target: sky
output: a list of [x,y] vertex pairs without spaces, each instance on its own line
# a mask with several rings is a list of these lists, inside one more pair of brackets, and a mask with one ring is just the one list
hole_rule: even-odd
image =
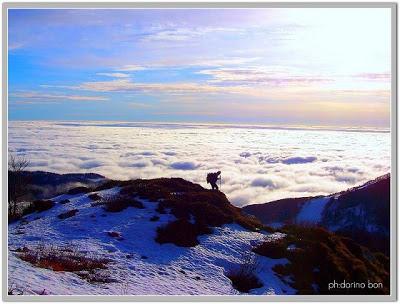
[[276,8],[272,9],[80,9],[12,9],[8,11],[9,120],[92,120],[235,123],[256,124],[334,126],[388,128],[390,123],[390,9],[380,8]]

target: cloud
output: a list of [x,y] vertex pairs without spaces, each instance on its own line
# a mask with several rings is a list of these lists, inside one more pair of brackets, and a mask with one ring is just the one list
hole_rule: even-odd
[[329,82],[333,80],[328,77],[324,77],[307,73],[303,71],[295,70],[285,67],[278,67],[270,66],[272,67],[255,66],[253,67],[231,68],[222,68],[202,70],[196,73],[210,76],[213,78],[208,82],[218,83],[265,84],[276,86],[291,86],[308,85],[312,83]]
[[141,41],[148,42],[180,42],[197,39],[202,37],[208,34],[218,35],[220,33],[233,33],[237,35],[243,33],[243,28],[225,27],[213,27],[209,26],[195,27],[178,27],[175,25],[173,26],[165,26],[153,27],[152,32],[146,35],[145,34]]
[[177,170],[194,170],[198,168],[199,166],[199,165],[193,162],[175,162],[171,164],[170,167]]
[[274,180],[269,178],[261,177],[257,177],[259,178],[255,178],[251,183],[251,186],[256,187],[261,187],[269,189],[278,189],[288,184],[281,180]]
[[183,92],[196,93],[205,92],[210,93],[235,91],[231,88],[227,88],[214,86],[208,84],[190,83],[136,83],[131,81],[127,79],[115,79],[117,80],[105,81],[101,81],[85,82],[77,86],[70,87],[70,88],[90,91],[101,92],[125,92],[129,91],[152,92],[160,92],[179,93]]
[[240,66],[252,62],[254,62],[261,59],[261,57],[223,57],[221,58],[211,57],[209,58],[200,58],[202,59],[192,58],[189,60],[181,58],[177,58],[176,60],[172,59],[167,62],[159,61],[154,62],[150,64],[141,65],[131,64],[121,66],[114,69],[115,71],[130,72],[149,70],[153,70],[174,69],[185,69],[195,67],[215,67],[236,66]]
[[124,66],[117,68],[114,70],[126,72],[135,71],[140,71],[148,69],[146,68],[148,67],[137,65],[124,65]]
[[129,102],[128,105],[130,108],[139,109],[143,109],[154,108],[154,105],[147,103],[133,102]]
[[98,73],[95,75],[104,76],[118,78],[125,78],[129,77],[129,74],[121,73]]
[[362,73],[354,75],[353,76],[353,77],[358,78],[365,79],[363,80],[380,81],[390,81],[391,77],[391,73],[389,72],[384,72],[382,73]]
[[[361,184],[387,172],[390,168],[390,133],[337,132],[338,136],[332,136],[332,132],[305,130],[287,130],[241,127],[192,125],[188,124],[124,123],[90,122],[66,123],[39,121],[31,122],[9,121],[9,149],[15,153],[27,155],[32,165],[31,170],[46,170],[60,173],[83,172],[95,172],[113,179],[124,180],[135,178],[180,177],[199,184],[206,188],[210,187],[206,182],[206,176],[208,172],[222,171],[222,190],[232,202],[238,206],[247,204],[262,203],[284,198],[330,194]],[[265,161],[258,161],[261,156]],[[316,161],[323,158],[325,162]],[[283,161],[291,163],[287,165]]]
[[315,157],[291,157],[289,158],[283,159],[281,162],[288,165],[295,164],[302,164],[314,162],[318,159]]
[[102,166],[106,164],[106,162],[98,160],[89,160],[91,161],[86,161],[81,163],[79,166],[80,168],[85,169],[91,169],[96,168]]
[[49,93],[33,92],[17,92],[15,93],[11,93],[9,97],[22,98],[29,101],[27,102],[41,102],[64,101],[103,101],[108,100],[108,98],[101,96],[91,96],[73,95],[53,94]]
[[125,163],[125,166],[137,168],[143,168],[148,166],[152,164],[147,161],[139,161],[137,162],[129,163]]

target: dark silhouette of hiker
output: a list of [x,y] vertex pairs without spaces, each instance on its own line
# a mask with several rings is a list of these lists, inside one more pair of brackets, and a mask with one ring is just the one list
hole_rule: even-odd
[[221,171],[217,171],[219,172],[212,173],[208,173],[207,176],[207,183],[211,184],[212,189],[215,190],[219,190],[218,185],[217,187],[217,182],[220,178]]

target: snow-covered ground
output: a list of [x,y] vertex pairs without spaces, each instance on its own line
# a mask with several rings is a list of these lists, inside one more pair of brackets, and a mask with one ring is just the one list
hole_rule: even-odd
[[[118,213],[105,212],[101,206],[91,206],[92,201],[88,198],[88,194],[81,195],[62,195],[52,199],[57,202],[52,209],[26,216],[23,220],[9,225],[9,251],[8,266],[9,286],[13,285],[27,294],[84,295],[112,294],[117,295],[226,295],[241,294],[232,287],[231,281],[224,275],[227,271],[238,266],[243,260],[243,252],[251,252],[251,247],[264,240],[280,238],[285,235],[278,233],[271,234],[251,232],[236,224],[215,228],[212,234],[200,236],[200,245],[189,248],[178,247],[172,244],[158,244],[155,240],[156,228],[176,218],[171,214],[158,214],[155,210],[158,203],[141,200],[146,208],[140,209],[130,207]],[[59,246],[68,245],[73,246],[90,255],[106,257],[112,260],[103,271],[117,281],[110,283],[91,283],[70,272],[56,272],[48,269],[40,268],[21,260],[13,250],[26,246],[30,248],[43,244]],[[273,259],[257,256],[257,275],[263,283],[263,287],[251,290],[250,294],[295,294],[294,290],[279,279],[271,269],[274,265],[287,263],[286,259]],[[75,216],[62,220],[56,216],[71,209],[80,210]],[[103,197],[119,192],[118,187],[97,192]],[[110,231],[120,232],[122,238],[115,238],[108,235]],[[63,204],[57,203],[67,197],[71,203]],[[149,221],[153,215],[160,216],[159,221]]]
[[315,224],[320,222],[322,218],[322,214],[324,209],[326,205],[329,201],[330,200],[330,196],[326,196],[328,197],[323,197],[317,198],[310,200],[304,204],[302,208],[296,218],[296,222],[301,223],[305,222],[308,223],[313,223]]

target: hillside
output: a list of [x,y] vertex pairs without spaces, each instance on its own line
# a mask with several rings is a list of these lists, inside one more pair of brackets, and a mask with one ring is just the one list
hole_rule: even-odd
[[80,186],[94,186],[105,181],[105,177],[99,174],[93,173],[76,173],[60,174],[42,171],[23,171],[17,175],[9,170],[8,177],[10,182],[9,185],[12,184],[13,179],[18,178],[24,183],[27,190],[24,200],[30,200],[48,198],[64,192],[72,188]]
[[345,191],[326,196],[284,199],[263,204],[248,205],[242,208],[245,213],[255,216],[265,224],[277,227],[287,224],[312,224],[324,227],[330,230],[350,237],[374,250],[378,250],[388,254],[389,250],[390,206],[390,175],[386,174],[360,186],[354,187]]
[[[79,187],[47,200],[33,201],[28,208],[29,215],[9,224],[8,253],[9,294],[40,294],[75,295],[98,294],[136,295],[165,294],[174,295],[287,294],[305,293],[310,294],[327,293],[322,276],[301,278],[296,270],[303,263],[298,258],[300,254],[310,255],[310,246],[305,246],[297,230],[290,227],[277,231],[262,225],[257,219],[242,214],[240,209],[231,205],[223,193],[204,189],[199,185],[177,178],[162,178],[150,180],[110,181],[91,188]],[[371,293],[387,293],[388,272],[384,270],[388,261],[349,241],[328,234],[319,242],[329,244],[334,237],[338,250],[330,248],[331,263],[329,268],[347,279],[373,278],[385,283],[385,288],[366,292]],[[303,226],[302,234],[307,233],[313,240],[322,233]],[[359,271],[342,273],[340,269],[349,264],[358,265]],[[309,267],[313,269],[324,265],[322,260],[314,259]],[[277,244],[282,244],[278,256],[269,253],[275,249]],[[293,242],[301,251],[293,251]],[[357,249],[357,256],[349,250]]]

